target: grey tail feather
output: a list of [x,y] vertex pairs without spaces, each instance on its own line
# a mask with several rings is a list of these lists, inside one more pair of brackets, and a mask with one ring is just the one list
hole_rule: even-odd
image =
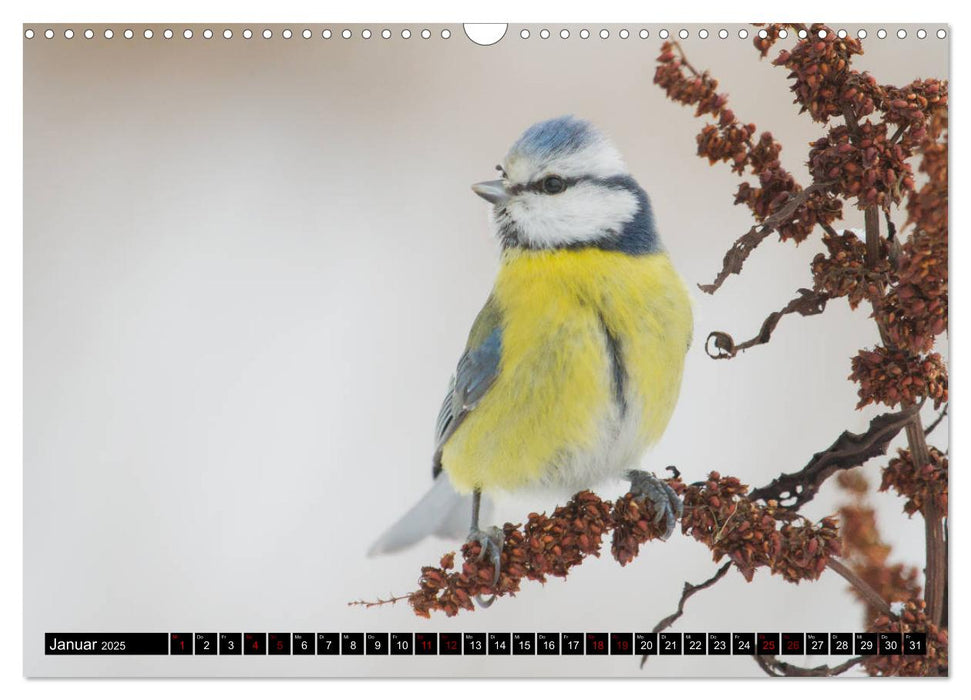
[[[430,535],[453,539],[460,539],[466,536],[469,530],[472,499],[471,495],[461,495],[454,490],[446,473],[440,473],[435,479],[433,486],[413,507],[381,535],[368,551],[368,556],[392,553],[408,548]],[[483,507],[480,517],[488,518],[491,505],[483,498]]]

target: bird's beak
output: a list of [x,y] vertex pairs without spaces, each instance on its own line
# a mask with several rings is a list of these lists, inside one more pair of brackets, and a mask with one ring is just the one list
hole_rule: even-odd
[[494,180],[473,184],[472,189],[476,194],[494,205],[500,205],[504,203],[509,199],[509,195],[504,186],[502,180]]

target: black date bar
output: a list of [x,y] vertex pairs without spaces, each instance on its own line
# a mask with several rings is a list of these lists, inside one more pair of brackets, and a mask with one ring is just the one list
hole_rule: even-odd
[[169,633],[45,633],[45,655],[169,655]]

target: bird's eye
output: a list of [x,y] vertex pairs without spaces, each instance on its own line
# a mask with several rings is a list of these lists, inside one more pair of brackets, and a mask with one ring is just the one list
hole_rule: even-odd
[[547,194],[557,194],[563,192],[566,188],[566,184],[563,179],[554,175],[552,175],[545,178],[542,183],[543,189]]

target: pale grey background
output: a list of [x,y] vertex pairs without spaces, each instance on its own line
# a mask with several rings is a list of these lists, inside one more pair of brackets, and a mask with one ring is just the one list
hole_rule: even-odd
[[[30,675],[762,675],[749,658],[656,657],[640,672],[635,658],[44,657],[40,650],[44,631],[641,631],[674,609],[683,581],[699,582],[715,570],[707,548],[680,536],[650,548],[624,570],[607,556],[584,564],[566,581],[525,585],[520,595],[454,619],[418,620],[406,605],[366,610],[345,603],[413,590],[420,568],[456,546],[437,540],[391,558],[365,559],[367,545],[428,487],[432,421],[472,319],[489,291],[497,264],[497,246],[486,225],[486,206],[467,187],[489,177],[512,140],[530,123],[566,112],[588,118],[611,134],[652,198],[660,232],[695,297],[696,342],[689,354],[681,400],[669,430],[644,467],[677,464],[689,481],[717,468],[756,486],[800,466],[845,428],[862,429],[875,410],[856,411],[848,357],[877,339],[866,312],[835,301],[822,317],[783,320],[772,343],[725,363],[706,358],[702,340],[716,327],[744,339],[809,280],[808,263],[821,248],[817,237],[798,247],[769,240],[713,298],[693,286],[711,280],[728,245],[752,224],[747,210],[731,205],[737,177],[694,156],[699,121],[651,83],[661,26],[630,25],[631,39],[577,36],[563,41],[555,24],[552,38],[522,40],[515,24],[496,47],[475,47],[454,24],[451,39],[420,39],[415,24],[409,40],[358,36],[322,39],[316,24],[313,39],[291,38],[239,37],[244,25],[231,25],[237,38],[204,40],[197,24],[194,38],[164,40],[157,24],[154,39],[125,40],[117,24],[113,40],[82,38],[64,38],[24,41],[25,239],[25,672]],[[861,611],[838,576],[795,587],[761,571],[750,585],[734,572],[716,588],[694,597],[675,629],[685,631],[849,631],[861,628]],[[694,66],[713,69],[738,116],[774,133],[784,145],[783,162],[805,183],[805,147],[823,128],[796,114],[784,75],[735,34],[741,25],[705,25],[713,35],[682,42]],[[947,75],[948,42],[928,36],[876,39],[876,25],[865,25],[871,36],[856,64],[887,84]],[[902,517],[900,498],[873,495],[896,559],[920,565],[923,549],[922,522]],[[522,499],[502,504],[498,518],[515,520],[552,504]],[[814,518],[834,512],[842,497],[829,487],[804,512]],[[606,498],[624,491],[620,483],[600,489]],[[932,442],[946,447],[946,422]]]

